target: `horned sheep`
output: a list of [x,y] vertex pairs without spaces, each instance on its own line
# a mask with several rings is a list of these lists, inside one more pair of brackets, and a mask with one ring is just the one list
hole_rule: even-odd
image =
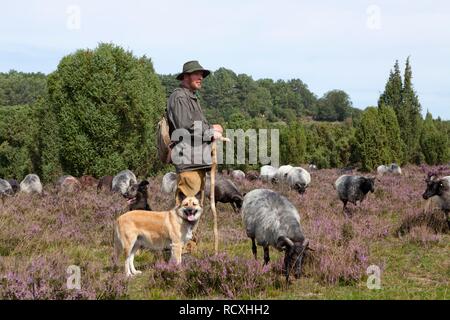
[[302,261],[305,251],[308,247],[309,242],[305,237],[301,226],[299,213],[290,201],[285,197],[271,190],[265,189],[255,189],[245,195],[241,212],[247,235],[252,241],[252,251],[256,260],[257,256],[257,244],[264,248],[264,263],[266,264],[270,261],[269,250],[269,246],[285,253],[283,272],[286,276],[286,280],[289,281],[289,272],[294,266],[294,275],[297,279],[301,275]]
[[450,221],[448,220],[450,211],[450,175],[439,179],[435,177],[429,177],[426,179],[427,187],[423,195],[423,199],[427,200],[433,197],[436,201],[441,210],[443,210],[449,227],[450,229]]

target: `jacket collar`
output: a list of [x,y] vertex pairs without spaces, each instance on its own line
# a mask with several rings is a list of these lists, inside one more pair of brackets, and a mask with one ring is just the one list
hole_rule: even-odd
[[193,99],[197,99],[197,97],[196,92],[193,92],[187,88],[183,87],[185,86],[180,85],[180,87],[189,97]]

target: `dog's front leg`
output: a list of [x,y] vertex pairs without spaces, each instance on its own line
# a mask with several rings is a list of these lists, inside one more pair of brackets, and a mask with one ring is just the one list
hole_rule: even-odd
[[125,269],[126,277],[131,277],[132,275],[130,268],[130,258],[131,257],[127,256],[125,262]]
[[181,264],[182,252],[183,244],[180,242],[176,242],[178,243],[172,243],[171,248],[171,257],[170,261],[173,262],[174,262],[178,265],[179,264]]
[[197,239],[193,241],[199,240],[198,239],[197,233],[196,231],[199,225],[201,216],[196,222],[192,228],[191,231],[191,237],[190,241],[192,239]]

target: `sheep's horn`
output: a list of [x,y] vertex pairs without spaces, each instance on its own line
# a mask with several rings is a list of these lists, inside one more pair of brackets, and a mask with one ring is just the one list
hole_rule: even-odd
[[292,240],[284,236],[283,239],[287,244],[290,248],[291,247],[295,245],[294,244]]
[[309,239],[305,238],[302,244],[303,247],[307,247],[309,244]]
[[302,244],[302,245],[305,251],[306,250],[315,251],[315,250],[309,247],[309,239],[305,238]]

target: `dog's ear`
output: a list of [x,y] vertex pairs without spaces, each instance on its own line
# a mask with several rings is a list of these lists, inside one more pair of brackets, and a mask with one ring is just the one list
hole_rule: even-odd
[[142,186],[140,187],[145,186],[149,185],[149,182],[147,180],[144,180],[140,182],[139,186]]
[[182,202],[186,197],[186,196],[183,192],[179,191],[178,195],[177,195],[180,202]]
[[195,196],[197,199],[198,200],[201,202],[202,192],[203,191],[199,191]]

